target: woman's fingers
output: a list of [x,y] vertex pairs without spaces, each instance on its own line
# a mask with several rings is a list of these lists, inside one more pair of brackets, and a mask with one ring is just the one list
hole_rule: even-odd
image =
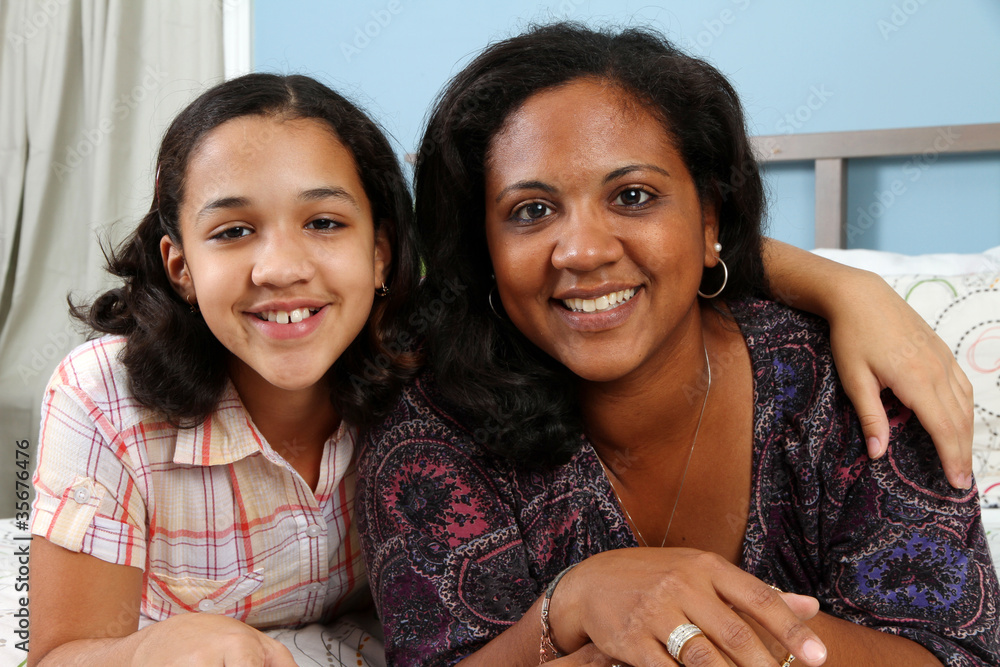
[[818,613],[818,601],[807,596],[783,593],[755,579],[756,584],[743,589],[744,599],[739,603],[734,602],[735,606],[751,617],[767,631],[788,651],[805,664],[816,666],[824,663],[827,653],[826,647],[816,633],[802,621]]

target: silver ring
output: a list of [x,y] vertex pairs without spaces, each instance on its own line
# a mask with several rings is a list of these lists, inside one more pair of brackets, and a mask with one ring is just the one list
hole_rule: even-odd
[[690,623],[686,623],[678,626],[670,634],[667,640],[666,648],[671,657],[681,665],[685,664],[680,658],[681,651],[687,642],[691,639],[699,635],[705,635],[698,626]]

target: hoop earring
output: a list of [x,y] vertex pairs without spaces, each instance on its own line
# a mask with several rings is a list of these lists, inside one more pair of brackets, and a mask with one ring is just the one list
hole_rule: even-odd
[[496,288],[495,283],[491,288],[488,294],[488,302],[489,306],[493,313],[498,319],[503,320],[503,317],[499,314],[494,305],[492,300],[492,296],[493,292]]
[[728,269],[723,259],[720,257],[718,262],[722,265],[724,272],[724,277],[721,286],[716,291],[711,294],[705,294],[699,289],[697,293],[700,296],[707,299],[715,298],[724,290],[728,282]]
[[376,288],[375,292],[377,296],[384,297],[389,294],[389,289],[383,281],[380,288]]

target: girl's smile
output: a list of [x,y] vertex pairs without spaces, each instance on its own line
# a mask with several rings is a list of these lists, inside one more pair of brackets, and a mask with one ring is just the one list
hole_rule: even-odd
[[[187,187],[180,213],[182,247],[165,238],[161,245],[167,270],[182,297],[196,302],[213,335],[234,355],[234,362],[255,372],[233,374],[234,378],[258,378],[267,385],[291,391],[315,387],[363,328],[370,313],[376,288],[381,284],[389,258],[388,242],[374,231],[371,208],[351,154],[323,122],[313,119],[287,119],[259,116],[246,116],[225,122],[207,135],[190,158],[186,176]],[[242,394],[250,388],[237,386]]]

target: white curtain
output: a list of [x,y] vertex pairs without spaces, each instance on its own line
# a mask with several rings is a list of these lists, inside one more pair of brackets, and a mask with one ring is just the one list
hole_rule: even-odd
[[98,241],[117,242],[133,228],[148,207],[152,190],[155,149],[171,117],[200,92],[223,78],[223,0],[0,0],[0,32],[4,41],[0,57],[0,490],[0,516],[13,516],[17,442],[29,440],[33,470],[42,390],[63,356],[86,336],[68,317],[66,294],[85,301],[110,284]]

